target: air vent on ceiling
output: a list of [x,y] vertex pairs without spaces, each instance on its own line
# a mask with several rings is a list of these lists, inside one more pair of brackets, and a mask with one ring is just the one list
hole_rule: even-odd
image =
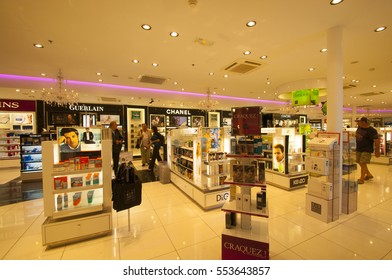
[[101,99],[100,97],[101,101],[108,102],[120,102],[120,99],[109,97],[101,97]]
[[165,78],[150,76],[148,76],[144,75],[140,77],[139,81],[141,82],[155,84],[163,84],[166,80],[166,78]]
[[262,65],[261,63],[253,61],[241,59],[238,60],[230,64],[223,69],[226,71],[228,71],[232,73],[243,74],[245,74],[256,70],[260,68]]
[[369,92],[367,93],[363,93],[359,95],[367,97],[369,96],[373,96],[385,94],[384,92]]
[[351,84],[347,84],[343,86],[343,90],[344,89],[356,88],[356,85]]

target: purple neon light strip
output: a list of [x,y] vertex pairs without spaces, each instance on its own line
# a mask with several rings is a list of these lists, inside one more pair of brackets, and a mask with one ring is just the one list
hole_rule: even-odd
[[[166,90],[147,88],[127,86],[116,85],[112,84],[105,84],[90,82],[67,80],[66,82],[69,84],[90,86],[103,87],[119,89],[154,92],[161,93],[169,93],[186,95],[190,95],[202,97],[206,97],[206,94],[199,93],[178,91]],[[0,79],[7,79],[25,81],[48,82],[52,82],[57,79],[40,77],[24,76],[4,74],[0,74]],[[274,104],[289,105],[290,102],[278,101],[266,100],[237,97],[224,96],[218,95],[214,95],[213,98],[222,99],[239,100],[246,101],[250,101],[258,103],[267,103]],[[357,112],[364,113],[392,113],[392,110],[378,110],[371,110],[357,109]],[[344,111],[352,111],[352,108],[343,108]]]

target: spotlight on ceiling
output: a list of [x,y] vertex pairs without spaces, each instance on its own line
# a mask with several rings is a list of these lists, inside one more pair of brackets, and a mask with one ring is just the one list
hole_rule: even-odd
[[154,100],[152,97],[149,103],[150,104],[151,104],[155,101]]

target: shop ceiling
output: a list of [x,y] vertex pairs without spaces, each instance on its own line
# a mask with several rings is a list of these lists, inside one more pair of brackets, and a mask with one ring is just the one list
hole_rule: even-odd
[[[151,106],[199,108],[198,102],[206,99],[207,92],[211,92],[211,99],[220,102],[216,108],[228,109],[234,106],[263,106],[266,112],[283,112],[320,113],[319,108],[291,109],[288,100],[279,99],[279,88],[294,81],[326,79],[328,52],[319,51],[327,46],[327,33],[330,28],[341,26],[343,32],[344,108],[356,107],[363,109],[360,114],[373,114],[380,110],[392,110],[392,19],[390,15],[392,4],[391,0],[345,0],[342,4],[331,6],[329,0],[308,0],[300,1],[278,0],[271,1],[261,0],[234,1],[220,0],[146,0],[142,1],[124,0],[67,1],[53,0],[32,1],[28,0],[10,1],[0,1],[0,88],[1,98],[40,99],[40,90],[55,85],[55,78],[60,68],[67,82],[66,87],[79,92],[80,102]],[[19,79],[14,76],[41,77],[41,72],[49,82],[36,79]],[[379,26],[388,26],[384,32],[373,32]],[[251,20],[256,21],[255,27],[247,27],[246,23]],[[34,48],[33,43],[42,43],[44,48]],[[173,31],[178,32],[179,37],[172,37],[168,34]],[[152,27],[148,31],[141,28],[144,23]],[[244,51],[252,52],[245,56]]]

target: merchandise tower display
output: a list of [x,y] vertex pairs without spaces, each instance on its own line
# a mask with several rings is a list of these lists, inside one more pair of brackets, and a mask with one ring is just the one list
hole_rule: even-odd
[[54,141],[44,141],[42,144],[42,153],[44,209],[44,216],[47,217],[42,226],[42,235],[43,245],[55,245],[72,242],[97,236],[111,233],[112,229],[112,220],[111,159],[111,149],[112,145],[111,140],[102,140],[100,155],[94,158],[86,156],[81,153],[76,153],[74,158],[70,158],[60,162],[59,151],[59,145]]
[[310,140],[308,144],[309,151],[309,155],[306,156],[305,166],[310,175],[308,187],[308,191],[306,194],[306,214],[325,222],[328,223],[339,219],[339,210],[340,184],[339,184],[341,160],[339,157],[340,149],[339,145],[340,141],[340,134],[336,133],[319,133],[318,136]]
[[[255,146],[255,141],[246,137],[237,138],[235,144],[237,153],[226,155],[230,162],[230,173],[225,183],[230,185],[230,199],[222,206],[222,211],[226,212],[226,227],[222,234],[222,259],[269,259],[269,249],[268,226],[267,189],[265,181],[265,167],[266,163],[262,155],[253,153],[257,150],[257,140]],[[256,250],[247,251],[235,250],[239,246],[250,246]]]

